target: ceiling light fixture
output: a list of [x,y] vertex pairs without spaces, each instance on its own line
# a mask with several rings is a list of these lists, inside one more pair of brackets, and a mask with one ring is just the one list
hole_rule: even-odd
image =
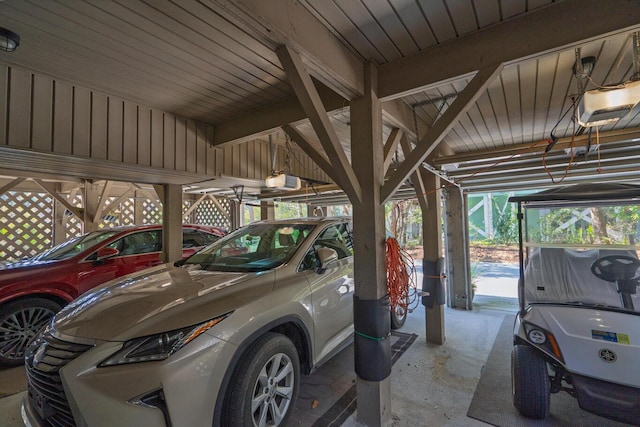
[[265,185],[270,188],[273,188],[285,190],[297,190],[301,188],[301,183],[300,179],[296,176],[289,175],[283,173],[279,174],[273,174],[269,176],[265,179]]
[[16,50],[20,43],[20,37],[15,33],[7,29],[0,27],[0,50],[8,52],[12,52]]

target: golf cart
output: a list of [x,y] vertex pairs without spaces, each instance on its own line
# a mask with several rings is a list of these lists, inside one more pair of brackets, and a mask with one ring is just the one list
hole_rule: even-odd
[[563,391],[576,398],[582,409],[604,417],[632,424],[640,424],[640,299],[637,290],[640,283],[640,263],[637,254],[640,225],[640,186],[614,183],[579,185],[556,188],[525,196],[514,196],[509,200],[518,204],[520,274],[518,286],[519,308],[514,327],[514,345],[511,357],[512,391],[514,407],[527,418],[544,419],[549,415],[551,394]]

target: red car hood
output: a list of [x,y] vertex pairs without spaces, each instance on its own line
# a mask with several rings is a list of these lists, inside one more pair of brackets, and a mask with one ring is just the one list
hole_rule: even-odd
[[64,335],[108,341],[125,341],[132,338],[160,333],[198,324],[234,310],[240,306],[268,295],[273,288],[275,273],[232,273],[197,270],[191,271],[168,264],[123,277],[93,289],[66,307],[54,319],[54,329]]

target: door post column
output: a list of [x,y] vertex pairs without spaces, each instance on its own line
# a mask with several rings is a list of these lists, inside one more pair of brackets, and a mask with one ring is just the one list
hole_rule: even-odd
[[165,262],[174,262],[182,258],[182,189],[180,185],[172,184],[166,184],[162,186],[163,195],[162,199],[163,219],[163,247],[162,260]]

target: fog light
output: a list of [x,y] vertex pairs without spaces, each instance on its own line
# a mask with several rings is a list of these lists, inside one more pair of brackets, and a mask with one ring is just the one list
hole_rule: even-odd
[[546,341],[546,336],[544,332],[538,329],[533,329],[528,332],[528,337],[531,342],[536,344],[539,345],[544,344]]

